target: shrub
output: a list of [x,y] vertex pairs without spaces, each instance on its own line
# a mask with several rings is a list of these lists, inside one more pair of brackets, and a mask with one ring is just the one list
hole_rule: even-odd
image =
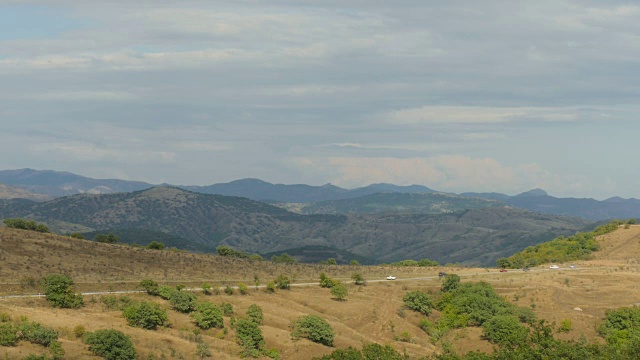
[[233,306],[231,304],[227,303],[222,303],[220,306],[223,312],[224,316],[230,316],[234,314]]
[[257,357],[261,355],[265,348],[265,342],[261,331],[257,323],[246,319],[240,319],[235,323],[237,341],[243,347],[243,356]]
[[53,341],[49,346],[49,350],[51,355],[51,359],[54,360],[60,360],[64,359],[65,352],[60,342],[58,341]]
[[227,285],[224,290],[224,292],[228,295],[233,295],[235,293],[234,288],[229,285]]
[[171,296],[169,300],[174,310],[184,313],[189,313],[195,310],[196,302],[196,297],[194,294],[186,292],[175,291]]
[[558,331],[561,332],[567,333],[568,332],[572,329],[572,323],[570,319],[566,318],[561,321]]
[[145,279],[140,282],[139,287],[143,288],[147,293],[148,295],[152,295],[155,296],[159,295],[160,288],[158,284],[158,283],[153,280],[149,279]]
[[263,317],[264,318],[262,309],[257,305],[256,304],[252,304],[248,309],[246,314],[247,316],[247,320],[253,321],[259,325],[261,325],[263,321]]
[[173,293],[178,292],[178,290],[172,287],[164,285],[163,285],[159,287],[158,294],[162,299],[168,300],[170,299]]
[[239,293],[242,295],[246,295],[248,292],[248,287],[247,285],[243,283],[239,283],[237,286],[238,286]]
[[490,341],[499,345],[512,348],[524,345],[528,337],[529,331],[525,326],[521,325],[517,318],[507,315],[499,315],[488,320],[482,325],[483,329],[483,336]]
[[274,282],[272,281],[270,281],[270,282],[266,284],[265,291],[268,293],[275,293],[276,287]]
[[202,291],[203,289],[203,294],[207,295],[211,295],[212,291],[211,292],[212,286],[208,283],[204,283],[201,285]]
[[43,233],[48,233],[50,232],[47,226],[42,224],[38,224],[32,220],[28,220],[20,218],[10,218],[8,219],[4,219],[4,223],[7,228],[12,228],[26,230],[35,231]]
[[76,338],[82,338],[84,335],[86,331],[85,327],[84,326],[79,324],[75,326],[73,332]]
[[325,288],[331,288],[340,282],[329,277],[323,272],[321,273],[320,274],[320,282],[319,280],[320,287]]
[[275,263],[293,264],[297,263],[297,260],[290,255],[286,253],[283,253],[279,256],[275,256],[277,255],[272,256],[271,261]]
[[404,295],[403,300],[405,306],[410,309],[416,311],[420,313],[428,316],[431,312],[434,305],[432,300],[430,296],[426,293],[421,291],[412,291]]
[[54,307],[67,308],[80,308],[83,304],[83,300],[82,295],[74,293],[72,286],[74,283],[70,277],[63,275],[53,274],[47,276],[42,279],[41,284],[47,301]]
[[165,246],[163,243],[155,241],[151,241],[147,246],[148,249],[161,250],[162,250],[166,247]]
[[72,238],[78,239],[85,240],[85,238],[82,234],[78,232],[73,232],[75,233],[71,233],[69,236]]
[[458,275],[454,274],[449,274],[445,276],[441,289],[442,292],[449,292],[454,290],[457,289],[460,283],[460,278]]
[[116,235],[112,233],[106,234],[104,234],[100,233],[102,234],[97,234],[94,239],[98,242],[105,243],[116,243],[118,242],[120,238]]
[[333,329],[327,321],[315,315],[309,315],[298,318],[292,325],[293,330],[291,334],[293,339],[306,338],[314,342],[329,346],[333,346],[333,340],[335,335]]
[[0,346],[15,346],[17,342],[18,338],[17,333],[17,329],[10,323],[0,323]]
[[280,274],[274,281],[274,282],[278,289],[289,290],[290,288],[290,281],[289,277],[283,274]]
[[23,338],[31,343],[41,345],[47,347],[54,341],[58,340],[58,333],[53,329],[44,326],[39,323],[35,322],[24,322],[20,324],[19,329],[21,333]]
[[223,311],[217,306],[211,303],[207,302],[202,302],[197,304],[196,309],[193,315],[196,325],[202,329],[219,328],[224,328]]
[[137,327],[145,329],[154,330],[159,326],[165,326],[168,322],[168,317],[166,311],[160,308],[158,304],[151,302],[143,302],[130,305],[124,309],[123,314],[125,318],[130,326]]
[[88,333],[85,337],[84,342],[89,345],[90,350],[96,355],[101,356],[107,360],[130,360],[136,358],[136,352],[130,338],[123,333],[117,330],[110,329],[108,330],[99,330],[92,333]]
[[350,263],[350,265],[355,266],[360,266],[360,265],[359,261],[355,260],[351,260]]
[[337,300],[341,301],[345,300],[348,294],[348,290],[346,286],[342,283],[338,283],[331,288],[331,293],[334,297]]
[[364,278],[363,277],[360,273],[353,273],[351,276],[351,278],[354,282],[355,285],[363,285],[366,283]]

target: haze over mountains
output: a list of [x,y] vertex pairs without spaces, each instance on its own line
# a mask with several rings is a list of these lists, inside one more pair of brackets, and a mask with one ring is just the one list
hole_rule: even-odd
[[[488,206],[494,206],[496,202],[483,202],[482,199],[495,201],[533,211],[551,214],[579,217],[595,221],[619,218],[640,217],[640,200],[614,197],[603,201],[593,199],[561,198],[550,196],[543,190],[536,189],[514,196],[498,193],[476,193],[470,192],[458,194],[468,200],[452,197],[447,200],[447,205],[454,201],[467,203],[453,206],[445,205],[439,206],[424,205],[428,203],[437,205],[435,200],[436,195],[416,197],[409,201],[410,197],[398,195],[377,195],[366,199],[369,195],[394,193],[407,194],[443,194],[422,185],[400,186],[389,184],[375,184],[350,190],[329,184],[321,186],[272,184],[258,179],[242,179],[230,182],[203,186],[178,186],[178,187],[200,193],[245,197],[253,200],[283,203],[293,203],[305,205],[281,205],[285,208],[302,213],[319,213],[323,211],[330,213],[378,213],[388,211],[396,212],[401,211],[413,213],[435,213]],[[0,184],[5,184],[34,193],[55,197],[84,193],[104,194],[118,192],[128,192],[146,189],[157,185],[143,182],[112,179],[94,179],[70,173],[47,170],[20,169],[0,171]],[[311,204],[316,203],[360,198],[365,197],[360,200],[353,200],[333,203]],[[381,200],[374,206],[365,206],[374,200]],[[441,211],[426,211],[427,208],[443,210]]]

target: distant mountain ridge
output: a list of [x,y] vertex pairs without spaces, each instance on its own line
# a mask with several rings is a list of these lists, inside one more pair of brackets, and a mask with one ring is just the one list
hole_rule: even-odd
[[75,224],[89,229],[83,232],[117,229],[153,230],[168,234],[177,241],[184,239],[190,242],[179,247],[198,249],[213,249],[219,245],[226,245],[252,253],[271,253],[314,246],[339,249],[381,262],[390,262],[406,259],[430,258],[442,263],[455,262],[492,265],[496,259],[557,236],[572,234],[588,225],[587,220],[547,215],[501,206],[436,215],[414,214],[354,215],[302,215],[289,212],[281,208],[244,198],[196,193],[173,187],[156,187],[129,193],[101,194],[82,194],[64,197],[42,203],[25,200],[0,200],[0,218],[27,217],[46,223],[55,230],[56,223]]
[[[398,186],[391,184],[376,184],[349,190],[330,184],[319,186],[300,184],[287,185],[283,184],[274,184],[257,179],[241,179],[226,183],[222,183],[205,186],[177,186],[180,188],[200,193],[245,197],[253,200],[286,203],[300,203],[305,204],[352,199],[382,193],[419,194],[433,194],[437,191],[421,185]],[[483,193],[465,192],[458,196],[499,201],[509,205],[533,211],[551,214],[580,217],[595,221],[619,218],[640,218],[640,200],[615,197],[602,201],[593,199],[559,198],[548,195],[543,189],[534,189],[514,196],[498,193]],[[0,183],[26,190],[33,193],[56,197],[71,195],[80,193],[99,194],[137,191],[157,186],[143,182],[112,179],[94,179],[70,173],[47,170],[20,169],[0,171]],[[328,213],[346,213],[340,210],[328,207]],[[420,206],[413,206],[413,212],[422,211]],[[393,209],[393,203],[379,207]],[[307,213],[319,213],[318,209]],[[398,203],[396,208],[402,208],[402,204]],[[471,205],[475,200],[466,200]],[[309,208],[318,208],[318,204]],[[471,209],[477,207],[469,205]]]

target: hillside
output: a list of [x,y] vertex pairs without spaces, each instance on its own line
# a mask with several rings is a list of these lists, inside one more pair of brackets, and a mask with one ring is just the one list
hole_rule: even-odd
[[383,262],[391,262],[410,258],[415,259],[428,258],[444,263],[453,262],[493,265],[497,258],[559,235],[569,235],[587,225],[585,220],[533,213],[523,210],[497,206],[448,214],[434,215],[409,214],[356,216],[334,215],[299,215],[280,208],[244,198],[201,194],[170,187],[158,187],[137,192],[100,195],[83,194],[56,199],[45,203],[21,202],[0,202],[0,218],[29,217],[46,223],[54,229],[57,222],[78,224],[99,231],[114,231],[118,229],[148,229],[174,235],[210,249],[222,244],[253,253],[277,252],[312,245],[320,245],[344,250]]
[[67,172],[47,170],[20,169],[16,170],[0,170],[0,183],[11,185],[36,193],[46,195],[49,197],[57,197],[71,195],[80,193],[101,194],[119,192],[128,192],[140,190],[152,187],[153,185],[143,182],[122,180],[114,179],[95,179]]
[[26,199],[34,201],[44,201],[49,200],[52,198],[46,195],[33,193],[23,189],[17,187],[4,184],[0,184],[0,199]]
[[[346,281],[354,271],[360,272],[369,282],[367,286],[347,285],[349,292],[346,302],[332,300],[328,290],[312,284],[294,287],[271,294],[251,288],[246,296],[217,294],[209,296],[197,293],[198,301],[232,304],[236,316],[242,317],[251,304],[258,304],[264,312],[264,324],[260,327],[268,348],[276,348],[282,359],[305,360],[351,346],[359,348],[365,343],[387,344],[415,359],[443,352],[445,347],[462,354],[476,350],[490,353],[495,346],[482,338],[482,328],[474,327],[453,330],[435,342],[419,326],[423,316],[402,307],[402,298],[408,292],[418,290],[437,295],[442,287],[436,273],[443,271],[460,274],[463,283],[485,281],[493,285],[499,295],[513,304],[533,309],[538,317],[557,324],[568,318],[573,326],[567,333],[552,332],[559,339],[603,343],[595,329],[609,309],[627,306],[640,301],[640,264],[628,262],[640,258],[640,249],[630,251],[628,259],[614,267],[604,256],[619,254],[612,248],[633,242],[640,233],[640,226],[599,237],[603,246],[602,259],[580,262],[577,268],[553,270],[538,268],[529,272],[515,271],[500,273],[496,270],[465,268],[396,268],[369,266],[284,265],[181,252],[151,250],[118,245],[103,244],[47,234],[0,228],[0,294],[36,293],[40,291],[27,280],[53,273],[65,273],[75,278],[77,291],[107,291],[102,295],[85,295],[85,306],[77,310],[51,308],[43,299],[0,299],[0,312],[16,320],[25,317],[57,330],[68,360],[97,359],[74,334],[74,328],[81,324],[88,332],[103,329],[118,329],[131,337],[140,358],[196,358],[195,326],[191,316],[173,311],[168,301],[142,294],[115,295],[117,307],[119,298],[137,301],[153,301],[168,312],[171,326],[152,331],[128,326],[121,311],[109,305],[110,290],[134,289],[140,280],[148,278],[167,285],[182,284],[196,288],[206,281],[216,287],[240,283],[253,284],[254,275],[258,275],[261,285],[283,273],[295,278],[294,283],[316,282],[321,272]],[[300,316],[310,314],[325,318],[336,332],[333,348],[304,340],[292,341],[289,324]],[[224,324],[229,333],[216,329],[198,331],[202,340],[209,346],[215,359],[240,359],[240,351],[230,317],[225,317]],[[28,354],[46,354],[45,348],[22,341],[14,347],[0,346],[0,356],[21,359]],[[443,315],[435,309],[429,320],[435,321]],[[383,280],[390,272],[399,278],[395,281]],[[401,341],[406,334],[409,340]]]
[[478,209],[496,206],[504,206],[504,204],[497,201],[477,198],[465,197],[443,193],[404,193],[393,192],[389,193],[378,193],[349,199],[326,201],[304,204],[273,204],[302,214],[373,214],[396,213],[427,214],[437,214],[458,212],[470,209]]

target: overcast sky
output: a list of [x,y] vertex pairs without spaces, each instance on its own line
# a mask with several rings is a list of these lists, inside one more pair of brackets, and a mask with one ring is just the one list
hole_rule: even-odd
[[279,183],[333,184],[350,188],[372,183],[421,184],[442,191],[494,191],[513,194],[540,186],[555,196],[607,198],[614,195],[639,198],[640,167],[636,161],[640,147],[640,8],[631,1],[548,0],[450,0],[370,0],[170,1],[0,0],[0,169],[26,168],[64,170],[92,177],[203,185],[251,177]]

